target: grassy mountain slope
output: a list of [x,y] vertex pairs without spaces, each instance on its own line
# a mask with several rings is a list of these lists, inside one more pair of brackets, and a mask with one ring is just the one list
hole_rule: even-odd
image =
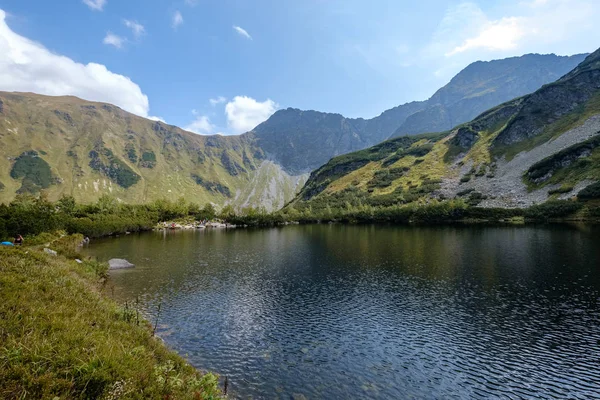
[[[8,202],[19,192],[36,193],[43,189],[51,199],[58,199],[62,194],[73,195],[79,202],[92,202],[104,194],[111,194],[125,202],[141,203],[160,198],[176,199],[182,197],[199,204],[211,202],[221,205],[227,203],[248,202],[239,194],[250,184],[264,160],[264,153],[251,135],[225,137],[196,135],[166,124],[138,117],[111,105],[86,101],[73,97],[53,97],[21,93],[0,93],[0,140],[2,144],[0,162],[0,202]],[[288,183],[296,181],[285,174],[277,174],[282,183],[281,194],[287,201],[294,196],[294,190],[290,191]],[[263,203],[268,209],[271,204]]]
[[544,86],[532,94],[507,102],[482,114],[472,121],[453,130],[438,134],[398,137],[368,149],[338,157],[312,173],[306,185],[292,204],[296,207],[339,207],[364,205],[381,206],[409,203],[425,203],[435,199],[463,198],[475,205],[508,207],[527,206],[554,198],[566,198],[576,195],[579,191],[600,180],[600,58],[600,50],[588,57],[575,69],[555,82]]
[[366,148],[393,136],[443,131],[470,120],[485,110],[511,99],[533,92],[545,84],[554,81],[572,69],[584,59],[584,55],[561,57],[554,55],[524,55],[526,56],[488,62],[479,62],[472,64],[458,74],[450,83],[439,90],[427,101],[407,103],[386,111],[372,119],[350,119],[338,114],[292,109],[280,110],[269,119],[255,128],[251,133],[272,160],[281,165],[285,171],[294,174],[307,173],[323,165],[332,157]]

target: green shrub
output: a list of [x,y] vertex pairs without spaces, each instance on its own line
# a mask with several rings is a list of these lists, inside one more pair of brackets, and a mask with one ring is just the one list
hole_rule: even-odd
[[123,188],[128,188],[137,183],[141,178],[138,174],[133,171],[127,164],[115,156],[111,150],[106,148],[101,148],[103,149],[90,151],[89,155],[90,159],[89,166],[93,169],[103,174]]
[[138,158],[136,150],[132,145],[128,145],[126,148],[126,154],[129,160],[134,164],[138,162]]
[[10,174],[13,179],[22,179],[22,185],[20,189],[18,189],[17,193],[37,193],[42,189],[48,188],[53,182],[51,170],[47,162],[40,157],[36,151],[28,151],[20,155],[16,160],[11,170]]
[[474,191],[476,189],[470,188],[458,192],[457,195],[458,197],[462,197],[467,195]]
[[148,168],[151,169],[155,167],[156,163],[156,156],[154,152],[152,151],[146,151],[144,152],[143,152],[140,166],[144,168]]
[[574,187],[570,185],[566,185],[568,186],[562,186],[558,188],[549,190],[548,193],[550,195],[559,194],[563,194],[568,193],[572,191]]
[[476,206],[480,203],[487,198],[487,197],[478,192],[471,192],[469,196],[467,203],[469,206]]
[[227,197],[231,197],[231,193],[230,189],[226,186],[220,183],[206,180],[200,176],[195,174],[191,174],[191,178],[199,185],[203,187],[207,190],[214,193],[219,193]]
[[566,200],[554,200],[538,205],[532,206],[525,211],[525,217],[534,220],[542,220],[559,218],[563,218],[571,216],[582,208],[582,204],[577,202]]
[[588,186],[579,192],[577,196],[579,200],[583,200],[581,201],[596,199],[600,198],[600,182],[598,182]]

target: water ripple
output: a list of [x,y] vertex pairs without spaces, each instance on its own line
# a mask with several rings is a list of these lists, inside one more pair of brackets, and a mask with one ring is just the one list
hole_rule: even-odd
[[169,344],[197,366],[228,376],[235,397],[243,398],[286,398],[297,397],[333,399],[370,398],[462,399],[467,398],[546,399],[600,399],[600,251],[596,246],[599,229],[531,228],[413,228],[305,226],[268,230],[141,235],[98,243],[89,250],[102,258],[125,257],[139,266],[134,270],[112,274],[117,297],[128,300],[138,298],[145,313],[152,319],[162,303],[159,332]]

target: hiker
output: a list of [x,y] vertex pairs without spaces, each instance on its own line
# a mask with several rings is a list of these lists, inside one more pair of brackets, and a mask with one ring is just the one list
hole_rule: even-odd
[[19,246],[23,244],[23,237],[19,234],[17,234],[14,239],[13,243],[15,246]]

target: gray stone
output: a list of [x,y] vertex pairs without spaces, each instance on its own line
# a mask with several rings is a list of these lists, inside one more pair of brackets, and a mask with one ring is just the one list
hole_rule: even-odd
[[124,259],[113,259],[109,260],[109,269],[124,269],[131,268],[135,267],[135,265]]
[[43,251],[48,254],[53,256],[57,256],[57,252],[48,248],[44,248]]

